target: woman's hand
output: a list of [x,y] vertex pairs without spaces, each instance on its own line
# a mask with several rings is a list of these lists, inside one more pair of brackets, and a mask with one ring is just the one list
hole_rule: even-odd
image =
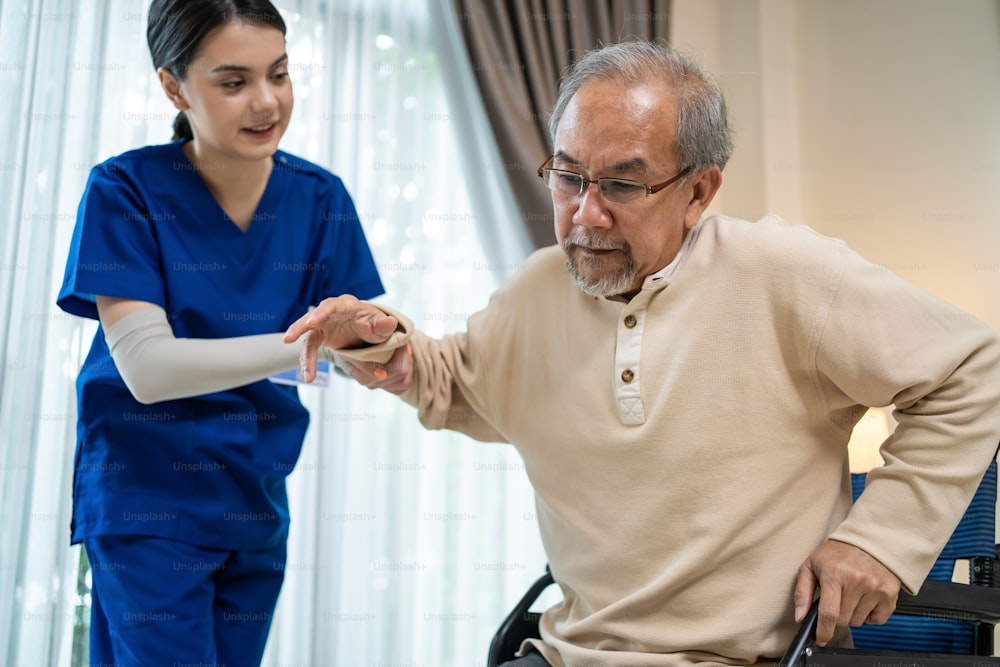
[[[321,345],[336,350],[354,349],[384,342],[396,331],[399,323],[396,318],[369,304],[349,295],[324,299],[319,305],[290,326],[284,336],[285,343],[291,343],[305,336],[301,359],[304,380],[311,383],[316,377],[316,364]],[[382,366],[386,377],[379,380],[386,380],[388,373]],[[372,374],[377,369],[372,365]],[[379,373],[372,376],[378,379]]]

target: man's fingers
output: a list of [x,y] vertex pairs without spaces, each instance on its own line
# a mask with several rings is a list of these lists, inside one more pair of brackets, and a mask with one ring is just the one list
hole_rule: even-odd
[[841,590],[839,586],[832,583],[820,588],[820,598],[818,618],[816,633],[816,642],[818,646],[824,646],[833,638],[841,613]]
[[796,581],[793,598],[795,610],[794,614],[796,623],[801,623],[805,617],[814,599],[817,580],[807,561],[799,569]]
[[390,360],[384,364],[373,362],[355,362],[350,376],[361,384],[371,389],[381,388],[397,394],[407,390],[412,382],[413,365],[411,345],[407,345],[395,350]]
[[[852,618],[852,625],[857,626],[863,624],[881,625],[887,622],[895,610],[895,601],[890,602],[877,595],[872,595],[866,597],[859,605],[858,609]],[[866,613],[864,609],[868,610]]]
[[[838,587],[832,586],[820,588],[820,601],[818,619],[815,635],[817,644],[823,646],[830,641],[833,637],[840,611],[840,592]],[[793,597],[796,622],[802,622],[808,612],[814,598],[819,580],[812,568],[811,560],[807,560],[799,567]]]
[[866,623],[871,623],[878,624],[876,620],[877,608],[877,600],[872,596],[864,596],[854,608],[848,623],[854,627],[858,627]]
[[359,383],[371,389],[381,388],[385,380],[389,377],[389,373],[383,365],[372,362],[355,362],[351,377]]

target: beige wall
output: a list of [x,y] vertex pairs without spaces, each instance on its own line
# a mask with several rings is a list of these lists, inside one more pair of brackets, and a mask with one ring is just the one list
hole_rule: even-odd
[[[948,300],[1000,330],[1000,0],[674,0],[673,44],[699,57],[716,74],[729,99],[737,146],[713,211],[753,219],[768,211],[847,241],[856,250],[930,292]],[[852,446],[852,468],[867,469],[878,461],[878,454],[860,437]],[[882,415],[874,412],[862,420],[860,434]]]
[[1000,330],[1000,2],[995,0],[674,0],[673,44],[696,55],[717,75],[729,99],[738,147],[713,210],[752,219],[768,211],[844,240],[865,256],[968,311]]

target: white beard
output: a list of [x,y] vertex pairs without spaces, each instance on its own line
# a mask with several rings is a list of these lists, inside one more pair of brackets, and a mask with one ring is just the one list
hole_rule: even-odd
[[[563,240],[563,248],[566,254],[567,267],[576,284],[588,295],[596,297],[607,297],[625,293],[631,289],[637,277],[637,268],[631,254],[629,245],[624,242],[611,242],[599,237],[590,238],[580,233],[572,233]],[[596,280],[585,278],[580,271],[570,252],[571,246],[579,246],[596,249],[607,250],[616,250],[622,252],[626,260],[625,265],[609,275],[603,275]]]

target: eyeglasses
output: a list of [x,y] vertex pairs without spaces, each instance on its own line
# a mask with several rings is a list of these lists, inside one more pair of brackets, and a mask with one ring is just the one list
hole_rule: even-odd
[[686,168],[667,181],[651,186],[641,182],[627,179],[611,178],[588,179],[576,172],[553,168],[548,166],[554,160],[554,156],[549,156],[537,170],[538,175],[551,190],[571,197],[581,195],[589,184],[596,183],[603,197],[610,202],[620,204],[629,203],[656,193],[674,183],[689,173],[690,169]]

